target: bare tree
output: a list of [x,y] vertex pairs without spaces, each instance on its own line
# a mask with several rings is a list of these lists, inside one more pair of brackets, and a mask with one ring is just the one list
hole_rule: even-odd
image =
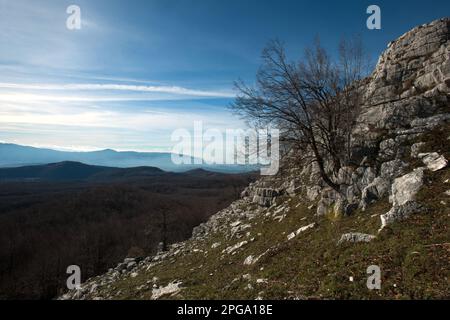
[[364,58],[361,42],[353,39],[353,41],[342,41],[339,47],[339,58],[334,61],[318,41],[310,48],[306,50],[303,59],[297,62],[289,62],[282,44],[278,41],[271,41],[262,53],[263,63],[256,75],[256,84],[250,87],[240,80],[236,84],[238,95],[231,108],[253,125],[275,126],[282,130],[283,141],[296,151],[300,163],[305,165],[305,161],[314,162],[318,165],[321,177],[325,183],[339,192],[335,177],[340,168],[350,162],[350,135],[358,113],[362,95],[359,84],[364,75]]

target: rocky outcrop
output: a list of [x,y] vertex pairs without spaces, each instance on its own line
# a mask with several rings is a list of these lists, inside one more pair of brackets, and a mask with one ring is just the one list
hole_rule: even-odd
[[[409,163],[404,160],[411,156],[418,157],[425,144],[416,141],[431,130],[450,122],[450,19],[446,18],[415,28],[390,44],[380,58],[373,74],[366,80],[363,88],[365,95],[361,114],[357,120],[358,124],[352,134],[353,162],[362,164],[356,168],[347,167],[340,169],[337,182],[341,185],[343,198],[336,195],[330,196],[328,191],[323,193],[318,208],[318,214],[349,208],[356,203],[364,210],[372,203],[390,195],[392,182],[410,170]],[[436,154],[427,154],[423,160],[430,170],[438,170],[449,165],[445,158]]]
[[242,192],[241,197],[250,199],[254,203],[259,205],[263,207],[268,207],[272,206],[275,202],[276,198],[287,192],[287,189],[289,189],[289,193],[293,194],[296,191],[295,186],[290,185],[289,188],[277,188],[273,187],[273,184],[261,180],[251,184]]
[[416,196],[422,187],[424,182],[424,168],[419,168],[413,172],[395,180],[392,186],[392,194],[391,201],[393,205],[392,209],[387,213],[381,216],[381,221],[382,225],[381,230],[389,224],[408,218],[412,214],[418,213],[424,209],[423,206],[416,202]]

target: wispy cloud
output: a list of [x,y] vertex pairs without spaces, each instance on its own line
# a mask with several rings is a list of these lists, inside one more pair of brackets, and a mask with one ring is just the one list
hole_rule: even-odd
[[[154,11],[155,19],[146,18],[143,24],[132,17],[134,10],[124,3],[105,11],[98,8],[108,7],[111,1],[102,1],[104,5],[93,4],[85,0],[79,2],[82,12],[82,30],[69,32],[66,27],[66,2],[52,1],[37,3],[24,0],[0,1],[0,98],[0,140],[22,144],[73,149],[111,148],[132,150],[147,149],[170,149],[172,131],[179,128],[191,128],[194,121],[203,121],[207,127],[222,128],[241,125],[239,121],[227,112],[224,107],[234,95],[229,85],[232,80],[219,74],[227,61],[215,53],[212,60],[204,60],[207,47],[189,42],[189,47],[179,46],[177,37],[170,37],[172,22],[165,28],[159,14]],[[174,27],[177,35],[180,28]],[[150,2],[143,7],[153,6]],[[129,11],[123,16],[124,9]]]
[[234,94],[229,92],[211,91],[197,90],[176,86],[153,86],[137,85],[115,84],[29,84],[7,83],[0,83],[0,88],[7,89],[32,90],[46,90],[59,91],[63,90],[70,91],[76,90],[85,91],[99,90],[100,91],[130,91],[135,92],[158,93],[204,97],[217,97],[230,98],[234,97]]

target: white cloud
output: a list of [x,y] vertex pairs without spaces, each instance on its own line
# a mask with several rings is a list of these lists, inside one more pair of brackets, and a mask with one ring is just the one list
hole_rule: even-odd
[[229,92],[210,91],[189,89],[177,86],[158,86],[136,85],[114,84],[29,84],[7,83],[0,83],[0,88],[6,89],[10,89],[52,91],[109,91],[125,91],[149,93],[160,93],[178,95],[204,97],[214,97],[231,98],[235,96],[235,95]]

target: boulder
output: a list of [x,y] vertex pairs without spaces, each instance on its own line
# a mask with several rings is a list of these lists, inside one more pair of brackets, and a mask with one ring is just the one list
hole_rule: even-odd
[[385,214],[381,216],[381,230],[388,225],[397,221],[401,221],[406,219],[413,214],[415,214],[424,211],[425,209],[422,205],[416,202],[416,196],[424,184],[424,168],[420,168],[404,176],[395,180],[392,186],[392,195],[391,199],[393,206],[391,210]]
[[399,178],[395,180],[392,186],[392,202],[394,207],[402,206],[408,202],[414,201],[416,196],[418,192],[422,187],[424,182],[424,168],[419,168],[410,173]]

